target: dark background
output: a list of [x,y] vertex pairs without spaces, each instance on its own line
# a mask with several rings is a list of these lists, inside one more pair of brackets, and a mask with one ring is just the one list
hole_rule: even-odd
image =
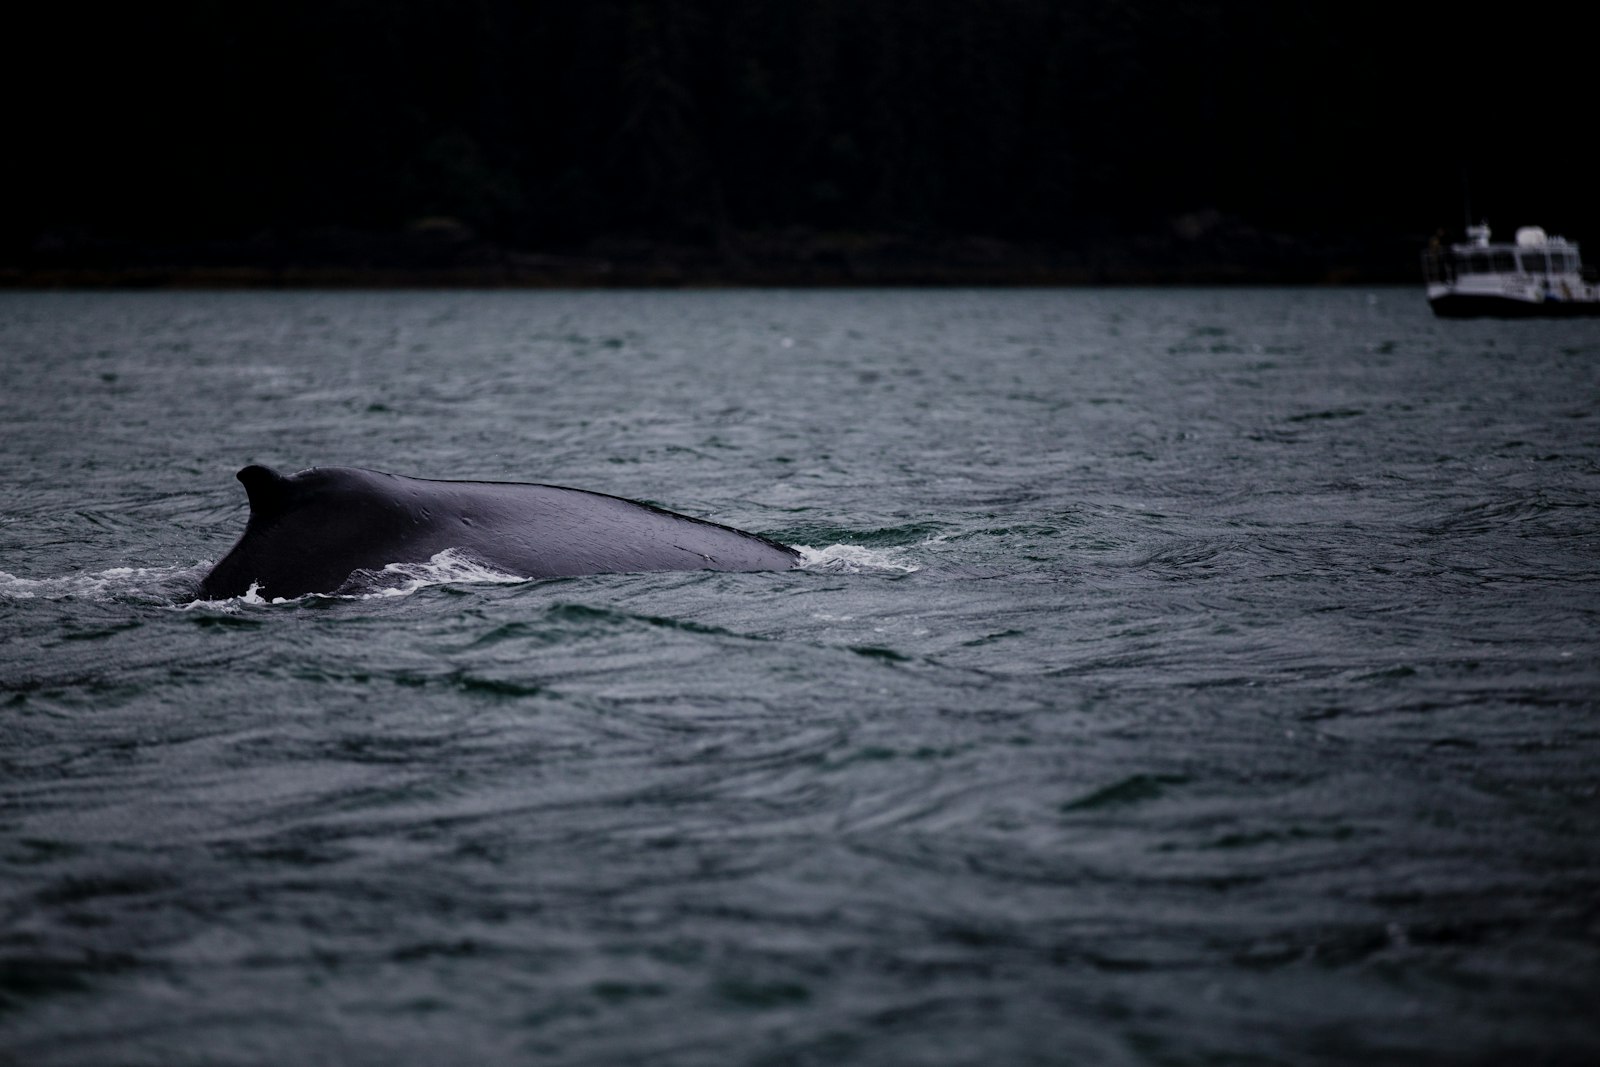
[[391,281],[545,282],[1378,281],[1414,278],[1418,248],[1441,226],[1459,238],[1467,202],[1503,236],[1529,222],[1577,239],[1600,240],[1586,145],[1600,102],[1589,68],[1591,34],[1539,10],[1479,24],[1458,7],[1368,3],[1244,4],[1018,0],[589,0],[550,4],[492,0],[281,0],[273,3],[59,4],[14,23],[7,66],[9,203],[0,235],[0,269],[12,283]]

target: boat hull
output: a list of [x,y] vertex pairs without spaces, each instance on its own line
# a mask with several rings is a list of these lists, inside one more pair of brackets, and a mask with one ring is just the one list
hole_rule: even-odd
[[1445,318],[1559,318],[1600,316],[1600,300],[1571,300],[1549,299],[1538,301],[1521,300],[1497,295],[1448,293],[1430,298],[1429,303],[1437,317]]

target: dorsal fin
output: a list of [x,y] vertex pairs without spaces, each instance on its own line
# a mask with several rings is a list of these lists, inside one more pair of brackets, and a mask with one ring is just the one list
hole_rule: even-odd
[[269,517],[283,508],[287,493],[287,478],[267,466],[249,465],[239,471],[235,477],[245,486],[251,510],[252,518]]

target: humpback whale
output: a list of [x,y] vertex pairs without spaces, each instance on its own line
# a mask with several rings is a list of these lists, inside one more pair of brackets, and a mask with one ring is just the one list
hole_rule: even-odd
[[529,578],[611,573],[688,570],[753,571],[790,569],[800,562],[796,550],[767,538],[615,496],[546,484],[420,479],[349,467],[313,467],[288,476],[258,464],[239,470],[251,511],[243,536],[200,582],[199,597],[208,601],[243,595],[253,586],[263,598],[288,598],[337,591],[356,571],[380,569],[389,564],[425,562],[441,551],[454,548],[496,569]]

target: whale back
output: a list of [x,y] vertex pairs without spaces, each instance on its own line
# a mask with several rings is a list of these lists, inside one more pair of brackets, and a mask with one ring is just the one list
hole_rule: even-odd
[[799,561],[793,549],[757,535],[606,494],[542,484],[417,479],[357,468],[319,467],[286,476],[254,464],[237,473],[249,499],[250,515],[243,536],[203,580],[200,593],[205,600],[244,594],[253,584],[261,596],[273,598],[336,591],[358,570],[378,570],[391,563],[422,563],[445,549],[457,549],[496,569],[528,578],[610,573],[707,569],[737,571],[788,569]]

